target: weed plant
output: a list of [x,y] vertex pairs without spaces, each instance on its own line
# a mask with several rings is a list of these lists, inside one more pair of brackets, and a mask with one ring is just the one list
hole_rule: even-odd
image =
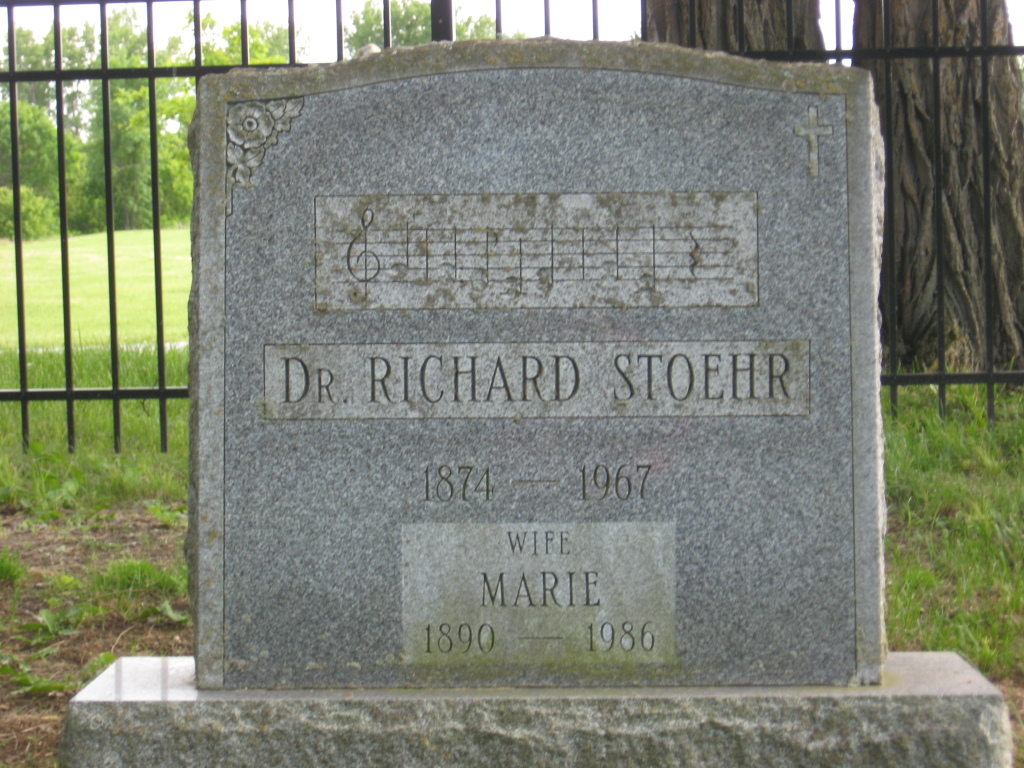
[[8,548],[5,548],[0,551],[0,585],[14,585],[19,581],[25,570],[19,555]]
[[187,576],[184,566],[176,570],[164,569],[146,560],[128,558],[111,562],[105,570],[94,577],[93,587],[102,592],[131,598],[140,593],[148,593],[169,598],[184,597],[187,593]]

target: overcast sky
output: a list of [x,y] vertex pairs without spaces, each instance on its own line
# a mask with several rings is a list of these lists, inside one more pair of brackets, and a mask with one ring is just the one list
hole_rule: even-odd
[[[294,0],[300,45],[305,49],[304,62],[332,61],[336,58],[335,0]],[[599,35],[605,40],[628,40],[639,33],[639,0],[598,0]],[[551,33],[557,37],[588,40],[592,37],[592,0],[551,0]],[[543,0],[502,0],[503,32],[510,34],[520,31],[530,38],[544,34]],[[827,48],[836,48],[835,11],[838,3],[843,47],[849,48],[854,0],[821,0],[821,23]],[[181,34],[193,2],[156,2],[154,9],[159,44],[172,34]],[[285,0],[248,0],[248,13],[251,21],[267,20],[283,26],[287,23]],[[52,7],[20,7],[15,9],[15,23],[34,29],[40,37],[52,22]],[[201,14],[211,13],[225,24],[238,20],[238,0],[202,0]],[[67,6],[61,10],[63,25],[74,25],[89,21],[98,27],[98,6]],[[495,0],[455,0],[458,17],[495,15]],[[1024,31],[1024,1],[1008,0],[1011,23],[1015,29]],[[366,0],[342,0],[343,15],[347,24],[354,12],[362,9]],[[0,25],[6,35],[6,15]],[[144,7],[138,4],[138,13],[144,16]],[[1022,36],[1019,31],[1016,37],[1019,42]]]

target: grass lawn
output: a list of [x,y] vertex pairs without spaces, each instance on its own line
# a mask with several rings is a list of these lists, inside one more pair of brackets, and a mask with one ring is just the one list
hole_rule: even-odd
[[951,390],[949,414],[945,423],[929,405],[928,388],[903,395],[899,418],[886,421],[886,475],[889,516],[886,556],[889,572],[887,618],[890,644],[895,648],[957,649],[990,677],[1024,679],[1024,390],[996,399],[1006,417],[990,425],[985,422],[982,387],[956,387]]
[[[118,332],[120,344],[152,343],[156,341],[153,236],[149,230],[115,232],[115,262]],[[110,343],[110,325],[106,233],[97,233],[69,238],[69,270],[72,340],[76,348]],[[23,252],[26,331],[28,348],[53,349],[64,345],[60,241],[57,237],[25,242]],[[161,231],[164,324],[166,342],[187,341],[187,301],[191,278],[190,241],[188,228],[170,228]],[[17,349],[16,291],[13,241],[0,241],[0,349]]]

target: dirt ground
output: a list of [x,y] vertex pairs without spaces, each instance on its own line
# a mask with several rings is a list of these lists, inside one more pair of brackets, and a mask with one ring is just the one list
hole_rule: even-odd
[[[62,635],[44,644],[23,629],[24,624],[38,621],[39,612],[54,605],[61,595],[54,587],[54,578],[67,575],[85,584],[90,573],[102,572],[108,562],[126,558],[146,560],[163,567],[177,567],[182,561],[183,525],[163,523],[141,508],[102,511],[86,525],[74,525],[59,521],[45,525],[34,524],[25,513],[0,509],[0,550],[8,548],[19,554],[26,571],[16,589],[9,584],[0,585],[0,669],[12,658],[30,667],[33,677],[72,684],[71,690],[15,694],[20,685],[9,676],[0,674],[0,768],[52,768],[55,764],[60,731],[68,700],[85,682],[81,672],[105,652],[120,655],[190,655],[193,633],[188,622],[176,622],[160,614],[132,621],[114,607],[84,620],[71,634]],[[187,611],[187,599],[172,600],[172,607],[181,613]]]
[[[21,626],[38,620],[38,613],[55,602],[54,578],[70,576],[84,583],[89,574],[102,571],[108,562],[128,557],[147,560],[167,568],[182,563],[183,525],[162,522],[142,508],[105,510],[85,525],[59,521],[45,525],[34,524],[24,512],[0,508],[0,549],[9,548],[19,554],[27,570],[16,590],[7,584],[0,586],[0,669],[12,658],[31,667],[31,674],[43,679],[70,682],[71,690],[16,694],[19,687],[8,675],[0,675],[0,768],[54,768],[60,732],[68,700],[85,682],[81,672],[105,652],[120,655],[190,655],[193,637],[190,625],[159,614],[132,621],[114,607],[81,623],[74,632],[45,643],[32,644]],[[1020,719],[1024,711],[1024,677],[996,681],[1009,702],[1017,743],[1015,768],[1024,768],[1024,728]],[[181,598],[171,603],[175,611],[186,612],[187,601]]]

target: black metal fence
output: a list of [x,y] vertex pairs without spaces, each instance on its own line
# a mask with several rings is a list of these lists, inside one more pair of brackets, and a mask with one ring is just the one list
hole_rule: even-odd
[[[211,3],[198,0],[126,0],[120,3],[71,0],[0,0],[6,12],[7,54],[0,78],[7,93],[0,91],[0,109],[9,111],[10,142],[9,171],[12,196],[14,295],[0,295],[0,306],[13,301],[17,328],[17,382],[0,380],[0,402],[19,403],[22,441],[27,446],[31,437],[30,403],[55,400],[65,404],[68,450],[76,447],[76,402],[101,400],[111,402],[114,448],[121,449],[121,403],[130,400],[151,400],[158,404],[162,450],[167,450],[168,400],[188,397],[188,387],[167,384],[161,227],[160,118],[156,97],[162,81],[178,78],[197,78],[235,66],[260,66],[250,55],[253,33],[247,0],[219,0],[239,8],[239,40],[237,59],[228,64],[204,62],[204,13]],[[134,82],[148,91],[149,190],[152,234],[152,287],[155,303],[151,332],[157,360],[156,384],[144,387],[122,385],[115,250],[114,183],[111,124],[111,83]],[[102,118],[103,212],[106,236],[106,268],[109,320],[109,387],[76,386],[70,273],[68,163],[66,100],[90,83],[99,85]],[[29,375],[30,342],[26,327],[25,264],[25,199],[21,182],[26,173],[19,117],[20,91],[42,83],[52,88],[53,112],[56,124],[57,185],[63,332],[63,387],[33,387]],[[886,46],[874,49],[843,50],[838,20],[830,51],[795,50],[791,0],[785,0],[789,16],[787,44],[779,50],[738,53],[776,60],[799,61],[885,61],[885,98],[891,98],[892,62],[906,58],[929,60],[935,74],[944,60],[967,58],[981,60],[984,86],[982,157],[990,158],[988,70],[994,58],[1024,56],[1024,46],[990,45],[989,30],[981,30],[980,42],[966,41],[961,45],[923,48],[892,47],[890,1],[883,1]],[[901,372],[893,355],[881,379],[895,405],[900,386],[937,385],[941,409],[949,384],[986,385],[990,417],[993,413],[997,384],[1024,385],[1024,371],[996,371],[990,362],[984,371],[948,372],[943,348],[936,350],[937,370],[920,373]],[[67,62],[62,48],[62,10],[90,5],[97,8],[99,61],[83,68]],[[192,21],[189,64],[162,64],[157,58],[155,9],[170,2],[189,7]],[[17,12],[33,7],[52,12],[53,49],[51,67],[19,68]],[[143,66],[115,66],[110,63],[118,42],[110,40],[109,12],[130,6],[144,14],[146,52]],[[434,40],[453,39],[456,27],[451,0],[431,0],[431,32]],[[318,21],[336,26],[336,59],[346,54],[343,42],[351,12],[362,9],[357,0],[331,0],[332,19]],[[298,64],[296,8],[309,0],[279,0],[287,5],[287,64]],[[883,289],[895,305],[895,260],[888,253],[883,256]],[[390,0],[382,0],[382,48],[392,41],[392,10]],[[636,8],[640,38],[647,40],[647,2],[638,0]],[[600,39],[599,10],[599,0],[588,0],[594,39]],[[493,0],[493,18],[496,35],[504,35],[502,0]],[[552,33],[551,8],[567,0],[543,0],[544,33]],[[991,189],[986,176],[984,199],[985,216],[991,226]],[[991,237],[984,236],[985,262],[991,264]],[[987,4],[1003,0],[980,0],[980,18],[988,19]],[[820,0],[824,5],[834,3],[837,20],[840,15],[840,0]],[[692,20],[698,0],[685,0]],[[891,189],[892,157],[888,155],[887,183]],[[938,19],[938,0],[931,0],[932,19]],[[939,301],[942,296],[942,267],[937,276]],[[939,339],[944,336],[941,304]],[[991,306],[987,339],[991,347]],[[991,284],[993,271],[990,267],[984,278]],[[893,128],[882,126],[887,138]],[[991,285],[986,295],[992,303]]]

